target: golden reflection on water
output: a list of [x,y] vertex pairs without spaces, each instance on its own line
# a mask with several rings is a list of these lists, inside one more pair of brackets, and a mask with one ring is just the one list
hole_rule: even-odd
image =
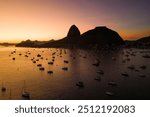
[[[135,96],[143,97],[143,93],[145,97],[150,97],[149,92],[145,90],[150,87],[150,81],[148,77],[150,76],[149,67],[145,70],[140,70],[139,67],[141,65],[149,65],[150,61],[147,59],[141,57],[140,51],[144,50],[136,50],[138,49],[133,50],[139,53],[135,56],[130,56],[130,61],[126,63],[122,63],[122,61],[125,57],[121,53],[129,50],[125,49],[113,52],[102,52],[96,53],[92,51],[86,51],[78,49],[76,50],[61,49],[51,48],[26,48],[4,47],[0,47],[0,86],[1,88],[3,83],[7,90],[4,92],[0,91],[0,99],[25,99],[21,96],[24,80],[26,83],[26,89],[31,93],[31,99],[112,99],[135,98]],[[136,66],[140,71],[138,72],[134,72],[126,68],[132,64]],[[103,70],[105,75],[101,76],[101,81],[93,80],[98,77],[99,77],[97,73],[98,70]],[[97,58],[101,61],[100,66],[97,67],[92,65]],[[118,85],[117,87],[112,87],[107,84],[111,81],[115,81]],[[86,85],[82,88],[77,87],[76,83],[80,81],[81,81]],[[124,72],[128,72],[130,76],[129,78],[125,78],[120,75]],[[117,95],[110,97],[104,93],[108,91],[112,92]],[[139,74],[146,74],[147,77],[145,79],[139,78]],[[45,70],[41,71],[37,65],[41,63]],[[52,60],[54,56],[54,64],[49,66],[48,62]],[[34,64],[32,58],[36,58],[33,60],[40,59]],[[69,70],[63,70],[62,67],[67,67]],[[48,74],[47,71],[53,71],[53,74]],[[39,53],[42,57],[36,57]],[[64,63],[64,60],[66,60],[70,63]],[[134,96],[130,95],[133,93],[136,95]],[[116,60],[111,59],[114,57]],[[53,55],[53,53],[57,53]],[[12,59],[15,58],[15,60]],[[139,90],[139,92],[136,91]]]

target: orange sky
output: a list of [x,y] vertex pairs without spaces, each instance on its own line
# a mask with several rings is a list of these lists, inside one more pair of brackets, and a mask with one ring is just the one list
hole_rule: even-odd
[[[109,1],[105,3],[104,0],[78,0],[74,1],[75,0],[0,0],[0,42],[19,42],[23,40],[29,39],[34,40],[43,40],[58,39],[62,38],[67,35],[69,28],[72,24],[76,24],[82,33],[97,26],[105,25],[110,28],[116,31],[125,39],[132,39],[139,38],[143,36],[148,36],[150,33],[150,29],[148,23],[147,26],[144,19],[134,20],[132,16],[133,14],[128,13],[126,17],[121,14],[117,9],[109,6],[107,6],[108,4],[110,0],[105,0],[105,1]],[[140,16],[136,15],[133,17],[140,17]],[[141,23],[140,27],[136,26]],[[123,9],[121,7],[122,11],[123,13]]]

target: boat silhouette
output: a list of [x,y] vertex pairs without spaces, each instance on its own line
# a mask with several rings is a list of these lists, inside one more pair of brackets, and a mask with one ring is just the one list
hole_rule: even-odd
[[22,92],[22,97],[29,99],[30,99],[30,93],[26,91],[26,84],[24,80],[24,84]]

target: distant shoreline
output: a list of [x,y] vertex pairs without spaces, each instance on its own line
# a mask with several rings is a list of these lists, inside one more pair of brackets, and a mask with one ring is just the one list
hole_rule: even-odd
[[53,39],[49,41],[32,41],[29,39],[20,43],[16,44],[16,47],[25,47],[42,48],[73,48],[98,49],[102,48],[111,49],[122,46],[126,47],[143,48],[150,48],[150,36],[148,37],[146,37],[132,41],[126,41],[115,31],[106,27],[107,26],[99,26],[89,30],[81,35],[80,31],[77,26],[73,25],[72,25],[69,30],[67,36],[59,40],[53,40]]
[[0,46],[16,46],[16,43],[0,43]]

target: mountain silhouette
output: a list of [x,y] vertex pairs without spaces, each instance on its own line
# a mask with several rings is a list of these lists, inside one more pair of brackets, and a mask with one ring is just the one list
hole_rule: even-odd
[[67,35],[68,39],[70,36],[72,38],[80,36],[80,32],[78,28],[74,25],[72,25],[69,30]]
[[68,43],[72,44],[76,44],[80,41],[81,37],[79,29],[74,25],[72,25],[69,30],[66,38]]
[[88,31],[82,34],[80,34],[80,31],[77,26],[73,25],[72,25],[69,30],[66,37],[62,38],[64,39],[49,41],[44,43],[36,42],[36,43],[29,40],[21,42],[21,43],[16,46],[27,47],[61,47],[65,48],[78,47],[83,47],[85,48],[89,46],[90,45],[94,46],[96,45],[100,47],[100,46],[109,45],[118,45],[123,44],[124,41],[123,40],[120,35],[116,32],[104,26],[97,27],[94,29]]
[[137,42],[150,43],[150,36],[146,36],[148,37],[144,37],[137,40]]
[[94,29],[88,31],[82,34],[82,44],[96,44],[101,45],[106,44],[110,45],[115,44],[122,44],[123,42],[123,40],[120,35],[116,32],[104,26],[100,26],[102,27],[97,27]]
[[[32,41],[29,39],[25,41],[20,42],[22,43],[16,44],[16,47],[42,47],[40,46],[44,44],[47,43],[47,41],[39,41],[35,40],[37,41]],[[50,40],[49,42],[53,42],[55,40]]]
[[150,36],[146,36],[148,37],[144,37],[136,40],[125,41],[125,47],[132,48],[136,48],[145,49],[149,49],[150,47]]

